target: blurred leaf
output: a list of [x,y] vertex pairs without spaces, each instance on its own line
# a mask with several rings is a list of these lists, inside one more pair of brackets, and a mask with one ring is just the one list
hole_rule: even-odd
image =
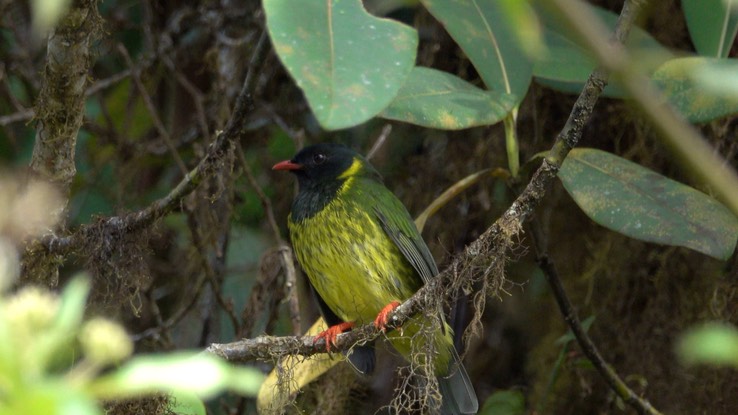
[[185,392],[177,392],[172,395],[174,404],[169,408],[172,412],[178,415],[207,415],[207,411],[203,401],[194,394]]
[[92,398],[63,380],[39,379],[26,388],[13,390],[12,399],[5,395],[0,406],[0,414],[7,415],[21,414],[26,415],[98,415],[103,413]]
[[517,35],[507,18],[507,13],[503,13],[500,2],[494,1],[462,0],[457,1],[431,0],[421,0],[432,15],[443,24],[448,32],[467,55],[486,85],[491,90],[515,95],[517,99],[516,105],[524,98],[531,81],[532,68],[529,60],[520,47]]
[[513,95],[480,89],[465,81],[451,74],[433,69],[415,66],[407,81],[390,105],[381,115],[384,118],[402,121],[426,127],[450,130],[462,129],[477,126],[494,124],[504,118],[512,109],[518,100]]
[[738,219],[724,206],[709,196],[690,187],[669,179],[639,165],[604,151],[583,148],[571,150],[558,175],[566,189],[578,205],[592,220],[605,227],[633,238],[651,242],[686,247],[724,261],[733,253],[738,235]]
[[526,54],[529,58],[533,59],[547,53],[543,40],[542,27],[535,11],[528,0],[499,0],[501,9],[506,16],[507,20],[517,36],[519,46]]
[[487,398],[478,414],[481,415],[522,415],[526,413],[525,402],[525,398],[522,392],[515,390],[503,390],[501,391],[497,391]]
[[92,382],[90,386],[92,392],[97,396],[105,399],[130,397],[161,392],[194,394],[202,399],[210,398],[226,389],[248,396],[256,396],[264,377],[256,368],[233,366],[213,355],[193,352],[178,352],[168,354],[141,356],[135,357],[118,369]]
[[322,126],[327,129],[338,129],[354,126],[368,120],[384,109],[394,98],[413,67],[418,39],[415,30],[398,22],[374,17],[365,11],[360,0],[323,1],[315,0],[303,0],[297,13],[295,7],[295,2],[290,0],[264,0],[268,31],[278,56],[298,85],[304,92],[311,109]]
[[66,356],[64,352],[75,337],[83,320],[87,297],[90,289],[90,281],[87,277],[78,276],[69,281],[62,293],[60,307],[52,327],[43,335],[38,336],[32,344],[33,354],[39,363],[39,368],[46,368],[56,359]]
[[[536,60],[533,66],[533,73],[537,82],[554,89],[570,93],[579,93],[589,76],[596,66],[596,61],[577,38],[569,35],[568,30],[564,24],[555,18],[553,14],[542,11],[540,15],[544,28],[544,37],[547,53]],[[627,48],[638,57],[637,61],[650,73],[661,63],[672,55],[646,32],[638,27],[633,27],[626,43]],[[591,7],[609,29],[613,31],[618,17],[615,13],[601,8],[582,3],[580,7]],[[605,88],[604,95],[611,97],[622,97],[626,94],[614,81]]]
[[66,13],[71,3],[71,0],[32,0],[31,3],[32,18],[35,35],[39,38],[43,38],[59,21]]
[[682,0],[682,5],[691,39],[697,51],[702,55],[710,57],[720,58],[727,57],[738,31],[738,13],[731,11],[727,1],[721,0]]
[[691,328],[682,335],[677,344],[677,354],[682,362],[689,365],[698,364],[707,364],[719,366],[731,366],[738,369],[738,329],[734,326],[728,324],[716,322],[712,322],[696,327]]
[[727,99],[734,99],[738,94],[738,71],[737,64],[738,60],[734,59],[708,59],[704,65],[698,65],[694,70],[692,74],[694,81],[709,94]]
[[[705,122],[733,114],[738,113],[738,94],[729,92],[738,88],[731,84],[731,78],[735,79],[738,68],[738,59],[723,59],[695,57],[673,59],[665,62],[653,75],[653,80],[660,88],[671,104],[688,120],[695,123]],[[732,76],[722,79],[709,76],[711,70],[713,75],[715,70],[727,72]],[[712,84],[712,88],[706,87],[699,79],[709,78],[708,85]],[[699,73],[706,70],[708,76]],[[724,91],[719,90],[722,85]]]

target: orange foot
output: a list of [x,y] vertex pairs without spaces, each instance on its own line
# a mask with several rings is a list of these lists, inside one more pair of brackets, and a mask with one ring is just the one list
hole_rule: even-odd
[[386,305],[378,314],[374,322],[375,327],[381,331],[385,332],[387,328],[388,319],[388,315],[401,304],[397,301],[393,301]]
[[331,346],[336,346],[336,340],[338,335],[353,327],[355,323],[351,322],[345,322],[332,326],[315,336],[313,343],[317,342],[321,339],[325,339],[326,345],[326,352],[330,352]]

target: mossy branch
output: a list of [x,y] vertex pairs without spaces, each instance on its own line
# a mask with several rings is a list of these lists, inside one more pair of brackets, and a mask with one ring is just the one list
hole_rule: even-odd
[[219,163],[226,152],[227,147],[236,141],[242,136],[245,127],[243,123],[247,118],[247,114],[253,110],[253,101],[251,95],[256,77],[253,73],[258,70],[257,66],[263,61],[264,56],[268,49],[265,42],[259,42],[250,62],[249,69],[237,99],[233,110],[224,130],[217,135],[215,140],[211,143],[206,154],[198,164],[184,176],[180,182],[165,196],[155,201],[142,210],[130,213],[126,215],[104,218],[95,223],[83,225],[72,234],[64,237],[52,235],[41,240],[43,246],[50,254],[67,254],[83,247],[91,240],[95,240],[102,235],[109,235],[114,236],[139,231],[149,226],[178,207],[184,197],[191,193],[198,185],[214,171],[214,167]]
[[42,87],[36,104],[35,115],[38,121],[35,141],[31,163],[31,168],[36,175],[57,185],[61,193],[67,198],[73,178],[76,174],[75,159],[76,138],[83,121],[85,95],[89,70],[93,62],[91,58],[91,44],[98,34],[101,24],[101,19],[98,13],[96,0],[80,0],[74,2],[58,24],[48,36],[46,62]]
[[[76,139],[83,121],[85,97],[89,71],[92,65],[91,45],[98,34],[101,24],[96,0],[79,0],[73,2],[66,13],[48,36],[46,62],[42,87],[36,102],[35,116],[37,120],[35,141],[30,166],[32,172],[38,177],[55,185],[63,199],[58,209],[60,215],[66,211],[72,182],[76,174],[75,157]],[[36,240],[28,246],[25,252],[22,276],[24,280],[52,287],[58,285],[58,267],[63,260],[58,256],[48,255]]]

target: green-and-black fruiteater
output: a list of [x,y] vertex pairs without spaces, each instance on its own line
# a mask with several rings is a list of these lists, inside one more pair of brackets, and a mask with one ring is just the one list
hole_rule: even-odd
[[[298,177],[299,191],[293,203],[288,222],[292,243],[298,260],[309,279],[324,318],[331,327],[320,335],[325,338],[329,347],[340,333],[356,324],[362,325],[373,321],[382,330],[387,322],[387,314],[438,273],[437,266],[405,207],[384,185],[378,172],[360,155],[344,146],[333,144],[320,144],[304,148],[293,159],[276,164],[273,169],[290,171]],[[472,385],[453,345],[451,329],[444,321],[443,327],[434,334],[435,356],[432,364],[439,383],[442,396],[441,412],[445,414],[477,413],[478,403]],[[413,341],[426,341],[424,336],[412,337],[419,331],[423,316],[419,316],[406,323],[401,330],[391,330],[387,335],[394,348],[406,357],[410,356]],[[365,373],[372,371],[374,364],[374,351],[371,345],[354,348],[349,358],[354,367]]]

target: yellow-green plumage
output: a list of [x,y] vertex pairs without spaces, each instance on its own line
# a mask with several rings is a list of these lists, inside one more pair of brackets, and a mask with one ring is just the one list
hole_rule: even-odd
[[[288,224],[295,253],[317,296],[324,318],[332,325],[342,321],[363,324],[371,323],[386,305],[394,301],[401,302],[413,295],[423,284],[438,273],[434,260],[402,203],[384,186],[378,173],[363,157],[343,146],[324,144],[303,149],[291,160],[274,165],[276,170],[289,170],[296,174],[300,188],[293,204]],[[454,348],[450,327],[439,317],[443,325],[433,332],[432,344],[427,344],[427,336],[416,336],[425,321],[423,316],[417,316],[398,330],[390,331],[387,335],[394,347],[408,359],[412,350],[433,350],[432,366],[439,380],[443,397],[442,413],[475,413],[478,406],[472,386]],[[361,356],[371,356],[372,362],[367,371],[373,367],[373,348]]]
[[[321,210],[312,217],[294,222],[291,214],[288,222],[291,238],[298,259],[315,290],[336,315],[343,320],[363,324],[373,322],[377,315],[389,302],[406,300],[423,284],[415,270],[382,227],[372,208],[383,204],[389,204],[388,211],[409,216],[404,207],[385,187],[374,180],[359,176],[349,176],[341,185],[335,197]],[[449,365],[452,340],[450,328],[446,325],[445,330],[436,331],[435,348],[439,355],[434,362],[437,374],[445,375]],[[422,323],[417,316],[413,321],[406,323],[401,332],[395,331],[388,333],[391,342],[400,353],[407,357],[410,352],[410,342]],[[416,349],[426,349],[421,345],[416,345]]]

